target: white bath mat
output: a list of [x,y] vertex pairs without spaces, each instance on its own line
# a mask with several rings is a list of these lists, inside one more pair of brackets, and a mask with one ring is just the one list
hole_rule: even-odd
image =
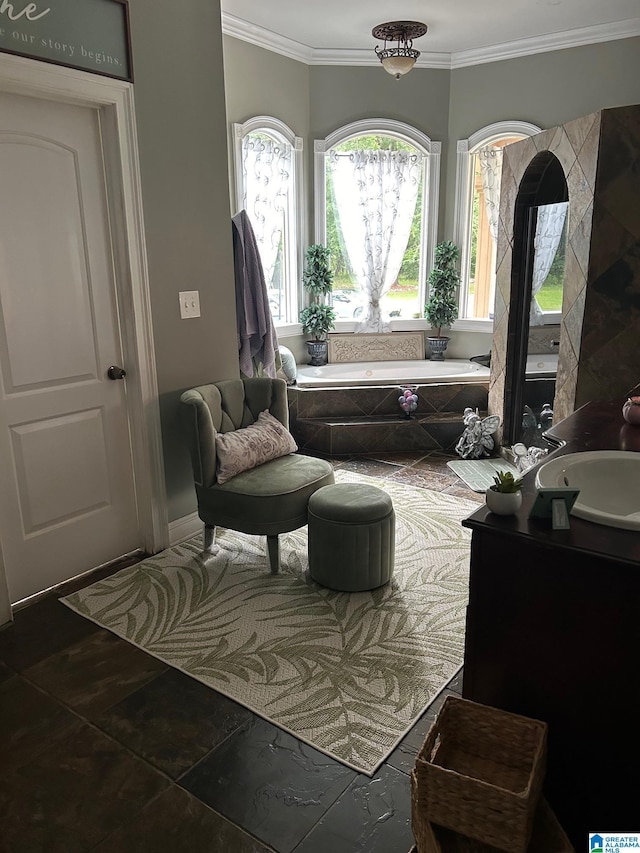
[[522,476],[516,467],[502,458],[492,458],[477,460],[456,460],[447,462],[448,466],[460,477],[470,489],[476,492],[485,492],[487,488],[494,484],[494,476],[498,470],[512,473],[515,478]]

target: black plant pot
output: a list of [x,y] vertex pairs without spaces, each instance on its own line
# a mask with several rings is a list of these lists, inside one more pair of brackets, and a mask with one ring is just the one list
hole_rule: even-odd
[[310,356],[310,366],[322,366],[327,364],[328,360],[328,341],[306,341],[307,350]]

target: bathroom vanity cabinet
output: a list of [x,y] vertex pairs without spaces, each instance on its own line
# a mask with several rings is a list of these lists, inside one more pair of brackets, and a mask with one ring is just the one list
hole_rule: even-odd
[[[589,831],[639,831],[640,804],[640,532],[611,528],[572,517],[570,531],[552,531],[550,520],[527,519],[536,493],[534,469],[524,476],[522,509],[513,517],[494,516],[483,505],[462,523],[472,530],[470,581],[465,646],[463,697],[548,722],[549,730],[545,794],[576,849],[586,849]],[[626,424],[621,415],[622,400],[585,405],[549,431],[549,437],[564,444],[552,455],[607,448],[640,451],[640,428]]]

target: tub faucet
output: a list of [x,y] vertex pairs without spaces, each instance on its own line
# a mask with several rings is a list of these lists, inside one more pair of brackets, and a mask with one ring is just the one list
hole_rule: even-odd
[[559,346],[560,342],[559,340],[551,340],[550,343],[550,345],[554,347]]

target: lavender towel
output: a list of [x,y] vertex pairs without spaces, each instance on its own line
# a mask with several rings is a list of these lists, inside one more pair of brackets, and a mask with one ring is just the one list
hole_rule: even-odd
[[279,365],[277,337],[270,309],[264,273],[254,232],[246,211],[242,210],[232,218],[236,303],[240,370],[246,377],[252,377],[257,368],[274,379]]

